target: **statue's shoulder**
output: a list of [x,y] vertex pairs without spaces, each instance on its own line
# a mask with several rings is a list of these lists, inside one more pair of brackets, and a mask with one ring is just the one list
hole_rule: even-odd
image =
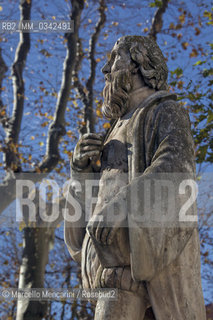
[[171,93],[167,91],[161,90],[163,91],[157,91],[146,98],[139,106],[140,109],[149,108],[150,108],[153,106],[160,106],[163,104],[168,104],[169,101],[171,103],[177,105],[179,104],[176,102],[177,98],[177,96],[175,93]]
[[161,128],[164,126],[166,128],[170,127],[177,128],[184,128],[184,130],[190,130],[191,127],[189,115],[188,111],[180,104],[178,103],[176,94],[171,93],[164,91],[159,91],[148,97],[147,101],[144,102],[144,104],[139,113],[138,121],[139,123],[143,122],[146,126],[151,128],[160,124]]
[[158,91],[153,94],[149,96],[143,101],[139,104],[137,111],[135,114],[135,121],[137,117],[138,118],[144,117],[151,114],[153,118],[154,114],[161,113],[168,113],[166,112],[173,113],[178,112],[182,109],[184,114],[186,111],[180,105],[177,101],[177,96],[175,93],[171,93],[167,91],[161,90],[163,91]]
[[176,102],[177,98],[177,95],[173,93],[169,93],[168,91],[161,90],[163,91],[157,91],[149,96],[139,104],[132,117],[132,121],[140,121],[140,119],[146,117],[147,114],[155,113],[156,112],[163,108],[164,108],[165,105],[170,104],[178,106],[178,103]]
[[158,123],[163,123],[168,125],[168,123],[174,123],[175,126],[185,126],[185,128],[190,128],[190,121],[188,111],[180,105],[177,101],[177,95],[173,93],[170,93],[166,91],[157,91],[144,100],[139,106],[133,116],[131,120],[131,130],[134,132],[133,135],[136,135],[137,130],[143,127],[151,128]]

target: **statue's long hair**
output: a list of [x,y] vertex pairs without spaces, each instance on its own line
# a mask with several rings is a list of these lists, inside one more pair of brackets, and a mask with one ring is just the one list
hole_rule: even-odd
[[148,86],[157,90],[168,90],[167,77],[168,79],[168,69],[163,55],[161,50],[155,41],[151,37],[139,36],[123,36],[118,41],[119,44],[124,43],[124,47],[128,47],[127,48],[130,54],[131,58],[138,66],[144,81]]

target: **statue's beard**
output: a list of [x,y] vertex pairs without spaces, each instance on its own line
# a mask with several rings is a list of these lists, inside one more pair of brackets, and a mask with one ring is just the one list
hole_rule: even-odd
[[105,117],[109,119],[117,119],[122,116],[128,111],[130,102],[129,93],[132,88],[132,76],[130,70],[121,70],[112,73],[105,76],[106,82],[103,92],[104,102],[102,108],[102,112]]

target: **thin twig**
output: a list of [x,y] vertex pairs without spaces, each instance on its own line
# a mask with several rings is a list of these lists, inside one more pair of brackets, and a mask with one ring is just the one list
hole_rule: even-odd
[[167,9],[169,0],[162,0],[162,4],[157,10],[152,21],[152,25],[149,34],[151,36],[156,40],[157,38],[157,34],[161,31],[163,24],[163,15]]

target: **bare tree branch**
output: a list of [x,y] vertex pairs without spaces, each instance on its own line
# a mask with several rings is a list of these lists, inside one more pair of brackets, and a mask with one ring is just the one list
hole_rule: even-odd
[[[20,171],[21,167],[17,155],[17,147],[21,125],[23,115],[24,103],[24,89],[23,70],[25,66],[27,55],[30,49],[30,33],[24,33],[23,30],[20,34],[20,39],[16,50],[15,59],[12,67],[13,85],[14,100],[12,116],[10,118],[6,132],[7,136],[6,138],[5,159],[6,167],[15,171]],[[30,20],[31,10],[31,1],[27,0],[20,0],[20,21]]]
[[100,32],[103,27],[106,20],[106,16],[105,13],[106,7],[105,0],[100,0],[99,4],[99,19],[96,25],[95,30],[91,38],[90,43],[89,51],[90,69],[90,75],[87,81],[86,85],[86,89],[88,100],[86,106],[85,104],[84,113],[84,125],[81,130],[81,133],[91,132],[95,132],[94,131],[95,122],[94,124],[93,104],[93,87],[95,79],[96,71],[96,67],[97,63],[95,59],[95,51],[96,45]]
[[80,98],[84,105],[87,104],[87,98],[84,86],[83,85],[80,81],[79,76],[79,71],[81,67],[82,62],[84,55],[82,45],[80,37],[78,40],[77,51],[75,68],[73,74],[73,85],[77,92]]
[[157,35],[161,30],[163,25],[163,21],[162,17],[166,10],[167,9],[169,0],[162,0],[162,4],[157,10],[152,21],[152,25],[149,34],[151,36],[156,40],[157,39]]
[[[71,18],[74,22],[75,29],[74,33],[66,34],[67,42],[67,54],[64,63],[63,78],[56,106],[55,117],[50,127],[47,142],[46,153],[45,157],[35,172],[50,172],[56,165],[59,159],[58,143],[61,137],[65,132],[64,123],[64,114],[66,109],[66,105],[70,92],[72,73],[75,65],[76,47],[78,36],[78,31],[80,23],[80,17],[85,1],[71,0],[72,8]],[[0,212],[1,214],[15,198],[16,190],[16,173],[10,171],[0,186]],[[13,115],[19,116],[19,121],[22,115],[23,111],[19,105],[15,105]],[[34,182],[39,181],[39,175],[35,175],[31,178]],[[22,90],[24,90],[24,86],[23,79],[19,77],[16,81],[21,80]],[[19,61],[19,51],[17,48],[16,57],[16,61]],[[17,69],[23,71],[24,65],[19,64],[21,69]],[[14,128],[13,120],[9,128]],[[21,20],[27,20],[26,14]],[[23,51],[23,46],[19,49]],[[22,37],[26,35],[25,33]],[[21,99],[16,101],[21,101]]]
[[43,160],[39,165],[38,169],[42,172],[50,172],[57,164],[60,157],[58,147],[60,139],[66,132],[65,127],[64,115],[65,113],[66,107],[70,92],[71,86],[72,74],[75,66],[76,56],[78,37],[78,29],[79,31],[81,13],[84,7],[84,0],[70,0],[72,5],[72,11],[71,18],[74,22],[75,32],[66,34],[65,37],[67,40],[67,54],[64,62],[63,75],[62,81],[61,88],[58,95],[58,99],[56,105],[56,109],[54,119],[49,128],[48,136],[47,141],[46,152],[45,156]]
[[82,126],[80,128],[80,135],[89,132],[95,132],[94,126],[93,103],[93,88],[95,79],[96,71],[96,67],[97,63],[95,59],[95,51],[96,45],[100,32],[104,25],[106,18],[105,12],[106,8],[105,0],[99,0],[99,19],[95,27],[95,30],[90,40],[89,50],[90,70],[90,75],[87,81],[85,86],[80,82],[78,73],[80,69],[83,57],[83,52],[81,43],[81,39],[78,39],[78,47],[77,58],[75,68],[73,74],[73,84],[83,104],[84,108],[84,117]]
[[[2,91],[2,83],[6,73],[8,69],[3,59],[2,54],[2,50],[0,47],[0,97],[1,97]],[[5,127],[8,119],[4,105],[1,98],[0,98],[0,122],[2,123],[3,127]]]
[[[64,62],[63,79],[56,106],[55,118],[50,126],[47,142],[46,155],[35,172],[50,172],[56,165],[60,157],[58,149],[59,140],[65,132],[64,121],[64,115],[71,87],[71,81],[73,74],[74,68],[76,68],[76,57],[77,45],[79,41],[78,36],[78,31],[80,23],[80,17],[84,5],[84,1],[71,0],[72,6],[72,10],[71,19],[74,20],[75,32],[72,34],[66,34],[67,40],[67,55]],[[1,202],[0,213],[15,199],[16,185],[16,174],[13,173],[5,178],[4,183],[0,185],[1,194],[0,198]],[[94,59],[95,49],[95,45],[100,31],[103,26],[105,19],[100,17],[99,22],[97,23],[91,46],[91,59]],[[94,79],[95,75],[96,61],[91,64],[92,68],[90,78],[90,85],[92,82],[92,87],[90,86],[91,90],[93,90]],[[104,12],[105,8],[103,5],[104,1],[100,0],[100,14],[105,16]],[[88,110],[89,97],[85,95],[83,101],[85,107],[86,104]],[[35,182],[39,180],[38,176],[37,174],[34,180]],[[94,94],[90,94],[90,100],[93,95]],[[80,45],[78,51],[82,47]],[[81,60],[77,60],[79,64]],[[93,103],[91,100],[91,107]]]
[[[101,30],[104,25],[106,18],[105,12],[106,8],[105,0],[100,0],[100,6],[98,10],[100,15],[99,20],[96,25],[95,30],[95,31],[92,36],[90,42],[89,52],[90,66],[90,76],[86,84],[86,87],[89,92],[92,92],[93,85],[95,80],[96,71],[96,67],[97,63],[95,59],[95,49],[98,38]],[[89,99],[91,100],[92,98],[89,94]]]
[[[13,93],[14,99],[13,110],[11,118],[7,118],[5,124],[6,139],[5,144],[6,145],[3,150],[4,152],[4,159],[8,173],[5,178],[3,182],[0,186],[0,214],[15,198],[15,172],[21,171],[21,166],[18,159],[17,154],[17,147],[23,114],[24,104],[24,87],[23,72],[25,65],[28,53],[30,49],[30,34],[28,33],[20,32],[20,37],[18,45],[16,50],[14,62],[12,66],[13,86]],[[30,20],[31,10],[31,1],[27,0],[20,0],[20,21]],[[4,70],[6,70],[4,65]]]

